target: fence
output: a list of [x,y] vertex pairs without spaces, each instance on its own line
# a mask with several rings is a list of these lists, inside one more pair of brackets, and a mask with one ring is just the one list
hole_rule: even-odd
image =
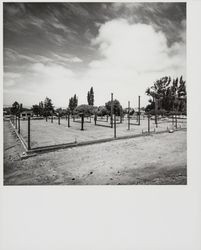
[[[187,117],[183,116],[175,115],[164,117],[158,117],[158,121],[155,125],[155,117],[149,113],[142,121],[141,119],[141,125],[128,129],[126,119],[121,123],[119,122],[120,118],[115,115],[112,117],[113,127],[111,127],[110,121],[104,126],[99,126],[94,119],[94,123],[84,123],[84,116],[81,117],[81,122],[70,124],[70,123],[73,118],[68,115],[65,117],[58,117],[56,122],[52,123],[52,117],[46,117],[42,120],[35,120],[28,117],[27,120],[23,120],[18,116],[11,116],[10,121],[22,143],[27,151],[40,150],[41,148],[46,149],[50,149],[69,146],[70,147],[78,145],[87,145],[90,143],[96,143],[118,139],[130,138],[147,135],[155,133],[170,132],[168,131],[175,130],[186,129],[186,125]],[[110,128],[110,130],[104,128]]]

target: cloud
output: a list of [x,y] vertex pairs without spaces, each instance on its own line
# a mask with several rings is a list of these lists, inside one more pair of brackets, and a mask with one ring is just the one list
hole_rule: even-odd
[[83,60],[76,56],[75,56],[68,54],[63,54],[62,56],[54,53],[52,53],[52,54],[54,58],[55,60],[56,58],[57,63],[63,63],[63,64],[71,62],[72,63],[81,63]]
[[26,55],[19,53],[15,50],[9,48],[5,48],[4,51],[4,57],[5,61],[20,62],[22,60],[28,61],[33,63],[38,61],[34,58],[34,57]]
[[4,86],[5,87],[11,87],[15,85],[16,83],[16,79],[20,78],[21,76],[21,74],[17,73],[9,72],[7,72],[3,74]]
[[[174,68],[174,60],[176,60],[182,56],[181,51],[181,47],[183,48],[180,43],[175,43],[170,49],[167,45],[167,40],[165,35],[161,32],[156,32],[151,25],[141,24],[130,24],[126,20],[120,19],[116,20],[110,21],[100,27],[98,37],[92,41],[92,45],[98,45],[99,54],[104,58],[98,62],[94,61],[89,65],[93,68],[101,67],[107,65],[111,65],[117,69],[126,69],[130,68],[134,71],[138,73],[142,73],[156,71],[164,71],[170,67]],[[183,65],[181,61],[181,69]],[[171,52],[174,51],[174,54]]]
[[123,103],[123,105],[126,105],[127,101],[132,99],[139,95],[143,96],[142,100],[145,106],[147,99],[144,94],[147,87],[151,85],[156,80],[166,75],[175,76],[185,75],[185,63],[186,61],[185,46],[184,42],[175,42],[170,48],[167,43],[167,39],[165,35],[162,31],[156,31],[151,25],[143,24],[130,24],[126,19],[118,19],[107,22],[100,26],[98,36],[92,40],[92,45],[96,47],[99,54],[99,59],[92,61],[89,65],[89,69],[85,79],[90,79],[89,81],[97,83],[95,89],[98,89],[98,93],[103,93],[103,89],[108,91],[108,93],[115,92],[117,98],[119,97]]

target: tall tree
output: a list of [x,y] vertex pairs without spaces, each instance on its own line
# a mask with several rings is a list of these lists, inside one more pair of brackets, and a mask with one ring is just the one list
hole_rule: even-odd
[[78,106],[78,99],[76,95],[76,93],[74,96],[69,99],[69,103],[68,107],[71,113],[73,113],[74,109]]
[[40,116],[44,115],[44,105],[42,101],[38,103],[40,104],[38,105],[39,107],[39,114]]
[[51,115],[54,111],[54,107],[52,103],[52,100],[49,98],[47,96],[44,102],[44,110],[46,115]]
[[74,102],[74,107],[75,109],[78,105],[78,96],[77,98],[76,93],[73,98]]
[[92,105],[93,107],[94,103],[94,93],[93,88],[92,86],[89,92],[88,90],[87,97],[88,105]]

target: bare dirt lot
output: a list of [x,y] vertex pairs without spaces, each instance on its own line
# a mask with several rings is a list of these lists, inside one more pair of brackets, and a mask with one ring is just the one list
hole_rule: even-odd
[[187,154],[186,131],[178,131],[173,133],[157,134],[149,136],[111,142],[74,148],[70,148],[42,154],[27,159],[21,160],[20,155],[23,151],[21,144],[14,132],[9,122],[4,122],[4,185],[84,185],[121,185],[144,184],[187,184]]
[[[50,118],[46,123],[45,119],[41,120],[31,120],[31,148],[34,148],[44,146],[60,144],[65,143],[84,142],[91,140],[105,139],[114,137],[114,129],[111,128],[109,122],[98,121],[97,124],[106,126],[108,127],[99,126],[95,126],[92,118],[90,123],[84,123],[84,131],[81,131],[81,123],[74,122],[71,118],[70,125],[68,129],[67,120],[64,118],[60,120],[60,125],[58,125],[58,119],[54,119],[52,124]],[[129,136],[142,133],[148,130],[148,122],[147,118],[141,120],[140,126],[136,125],[131,125],[128,131],[128,123],[126,118],[122,124],[117,124],[116,133],[117,137],[124,136]],[[172,127],[172,120],[167,118],[163,119],[158,121],[158,125],[156,129],[156,127],[153,118],[150,122],[150,131],[163,131],[168,129]],[[21,134],[27,143],[28,137],[28,124],[27,120],[21,120]],[[186,120],[178,120],[178,126],[186,127]],[[131,123],[137,124],[137,120],[131,120]]]

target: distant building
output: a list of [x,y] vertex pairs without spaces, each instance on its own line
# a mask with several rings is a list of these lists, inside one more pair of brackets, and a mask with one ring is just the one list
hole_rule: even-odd
[[33,111],[24,111],[20,113],[20,118],[25,119],[27,119],[29,117],[33,117]]

